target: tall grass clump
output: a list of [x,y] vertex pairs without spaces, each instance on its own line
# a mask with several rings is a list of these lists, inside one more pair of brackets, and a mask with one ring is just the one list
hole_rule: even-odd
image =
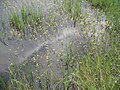
[[[40,11],[34,11],[36,10],[32,11],[31,10],[29,7],[26,9],[23,7],[21,9],[21,15],[20,15],[16,13],[12,13],[14,14],[10,15],[9,20],[10,20],[10,24],[11,28],[15,29],[17,31],[23,35],[26,34],[25,31],[27,32],[28,30],[29,32],[28,27],[31,27],[31,29],[37,27],[40,23],[40,21],[42,17],[42,15]],[[33,30],[32,32],[34,32]]]
[[6,90],[6,85],[4,80],[0,74],[0,90]]
[[[112,36],[112,38],[109,44],[110,49],[105,50],[104,47],[95,44],[95,42],[91,41],[90,42],[90,46],[86,48],[86,55],[82,57],[76,58],[74,58],[75,54],[70,54],[73,53],[69,47],[70,51],[69,53],[67,49],[66,56],[65,61],[66,59],[67,73],[64,78],[62,82],[63,84],[64,82],[65,90],[69,90],[68,88],[70,88],[70,90],[118,90],[120,89],[119,82],[120,84],[120,77],[119,79],[120,73],[120,54],[119,56],[120,51],[119,46],[120,48],[120,43],[118,39],[119,38],[118,34],[116,39],[113,35],[117,33],[112,33],[111,38]],[[71,61],[72,63],[72,68],[71,65]],[[69,65],[69,69],[68,67]],[[107,46],[107,43],[106,44]]]
[[34,5],[36,4],[32,1],[30,1],[30,2],[32,6],[31,6],[28,4],[27,6],[27,1],[25,6],[21,3],[19,4],[21,4],[18,11],[16,8],[15,10],[10,12],[9,15],[9,23],[11,28],[13,32],[13,33],[18,32],[16,33],[22,36],[20,37],[24,36],[25,38],[26,34],[28,37],[28,34],[34,34],[35,31],[33,30],[37,29],[37,28],[40,24],[41,20],[43,16],[42,15],[41,8],[37,6]]
[[34,84],[33,75],[29,65],[25,63],[23,65],[17,66],[16,66],[11,63],[10,67],[9,68],[9,76],[8,85],[7,89],[10,90],[17,90],[15,89],[20,90],[30,90],[28,89],[33,90],[34,90],[34,87],[33,82]]
[[19,32],[23,31],[24,27],[24,26],[23,22],[18,14],[14,12],[13,14],[9,16],[10,26],[15,29]]
[[79,17],[81,13],[80,14],[81,10],[81,0],[64,0],[63,3],[63,9],[69,16],[70,14],[70,19],[74,21],[74,28],[76,25],[76,23],[79,18]]
[[93,6],[93,7],[101,9],[106,13],[107,17],[109,20],[113,25],[113,27],[112,28],[119,33],[120,33],[119,31],[120,27],[119,22],[120,24],[119,20],[120,22],[120,12],[119,14],[120,6],[120,1],[118,0],[87,0],[85,1],[90,1]]

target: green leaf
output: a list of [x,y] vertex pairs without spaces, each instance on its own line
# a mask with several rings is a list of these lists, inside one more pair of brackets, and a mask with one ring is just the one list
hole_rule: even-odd
[[0,31],[0,38],[3,37],[4,34],[3,31]]

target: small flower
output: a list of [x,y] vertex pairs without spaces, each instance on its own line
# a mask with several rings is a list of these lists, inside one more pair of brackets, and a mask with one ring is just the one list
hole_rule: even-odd
[[33,59],[35,62],[37,60],[34,56]]
[[49,59],[47,55],[46,57],[47,61]]
[[37,64],[36,62],[36,68],[40,67],[39,66],[38,62]]
[[12,63],[10,63],[10,66],[14,66],[14,64]]

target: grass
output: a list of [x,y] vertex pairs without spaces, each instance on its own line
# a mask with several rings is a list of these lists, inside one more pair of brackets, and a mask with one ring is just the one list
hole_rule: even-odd
[[[104,54],[100,54],[94,50],[95,53],[94,57],[92,56],[93,52],[89,51],[87,52],[87,56],[81,60],[80,60],[79,64],[79,68],[76,68],[74,72],[72,74],[74,78],[74,80],[73,81],[76,86],[82,89],[93,90],[118,90],[118,88],[120,88],[118,84],[119,83],[119,79],[120,79],[118,74],[120,71],[120,67],[118,67],[120,63],[116,64],[113,63],[119,62],[118,53],[118,49],[116,53],[115,48],[116,47],[112,47],[110,51],[105,51],[105,53]],[[112,55],[114,54],[110,52],[114,52],[115,56]],[[116,73],[116,74],[114,73],[115,71]],[[99,48],[98,46],[97,49]],[[101,50],[100,52],[102,52]],[[114,67],[114,71],[113,69]]]
[[[9,68],[9,77],[7,90],[39,90],[37,89],[43,90],[119,90],[120,88],[119,84],[120,82],[120,48],[120,44],[119,40],[120,36],[118,32],[117,33],[118,28],[116,23],[115,25],[116,28],[112,27],[111,29],[109,25],[108,26],[108,30],[110,30],[109,34],[111,39],[107,42],[105,41],[101,41],[102,45],[99,44],[95,42],[95,40],[94,36],[89,37],[89,42],[86,43],[88,44],[83,46],[85,52],[84,54],[86,55],[80,55],[76,52],[74,50],[73,43],[70,42],[67,46],[66,49],[65,55],[60,55],[61,61],[59,61],[64,63],[61,68],[60,66],[61,77],[58,77],[55,72],[51,68],[52,63],[49,60],[48,53],[44,56],[43,56],[39,53],[37,53],[30,57],[30,60],[27,60],[18,66],[11,63],[10,67]],[[43,34],[48,35],[49,31],[44,28],[43,26],[41,29],[41,24],[38,24],[42,21],[46,28],[47,27],[49,26],[50,29],[56,28],[60,23],[57,23],[56,17],[60,17],[60,15],[56,16],[52,13],[48,14],[49,17],[43,19],[42,13],[40,11],[39,13],[39,8],[33,8],[32,11],[30,7],[26,8],[22,7],[20,9],[20,15],[16,12],[12,12],[14,13],[10,15],[9,19],[10,21],[10,25],[12,29],[16,29],[19,33],[25,33],[24,30],[25,28],[30,26],[33,29],[32,34],[36,31],[37,27],[43,31]],[[74,27],[76,27],[76,21],[77,23],[81,22],[78,20],[80,20],[87,26],[82,20],[79,16],[81,15],[80,11],[81,9],[81,5],[80,7],[81,0],[76,0],[75,4],[74,2],[73,4],[74,0],[64,0],[62,8],[64,13],[70,18],[66,18],[68,19],[72,19],[74,22]],[[108,0],[108,4],[103,0],[90,0],[94,6],[95,6],[105,10],[106,11],[110,11],[108,7],[112,8],[113,5],[115,7],[112,1],[113,0]],[[42,66],[39,60],[41,56],[45,58],[47,65],[48,69],[47,69],[42,72]],[[0,88],[1,88],[5,89],[5,85],[4,81],[0,76]],[[87,33],[86,29],[88,28],[84,26],[84,29],[85,33]],[[84,34],[83,33],[84,37],[87,37],[87,34]],[[29,32],[29,29],[25,30]],[[82,51],[77,51],[80,52]]]
[[6,85],[4,81],[4,80],[0,74],[0,89],[2,90],[6,90]]
[[4,36],[4,35],[3,31],[0,31],[0,38]]
[[21,29],[22,31],[24,27],[23,24],[22,20],[21,20],[19,15],[18,14],[14,12],[11,16],[10,14],[9,20],[10,18],[10,25],[11,27],[16,29],[17,31],[21,32]]
[[[34,3],[34,0],[30,0],[29,4],[28,5],[27,1],[21,0],[19,2],[19,5],[17,5],[17,2],[19,1],[14,2],[13,1],[14,5],[11,5],[9,1],[5,1],[4,4],[3,4],[6,11],[6,13],[7,18],[10,21],[4,21],[6,18],[6,17],[5,17],[1,15],[1,24],[3,28],[1,29],[8,31],[9,33],[10,31],[13,37],[15,36],[17,37],[19,36],[21,38],[25,38],[31,35],[32,33],[33,35],[36,33],[33,33],[38,31],[36,30],[35,32],[35,28],[36,29],[42,24],[40,23],[42,18],[43,18],[41,10],[41,7],[34,5],[37,3]],[[10,27],[6,27],[4,26],[8,25],[9,23]],[[36,2],[40,3],[39,1]],[[19,6],[19,11],[18,9]]]
[[33,82],[34,84],[34,82],[31,69],[29,65],[27,64],[29,63],[25,63],[21,66],[17,67],[15,65],[11,64],[9,70],[9,77],[8,86],[8,90],[17,90],[15,89],[22,90],[27,90],[35,88],[34,87]]
[[[29,64],[27,64],[21,68],[19,67],[17,72],[11,68],[10,70],[11,74],[10,77],[13,75],[13,77],[9,79],[11,80],[10,81],[15,84],[10,85],[11,87],[19,88],[19,90],[26,90],[30,89],[35,90],[34,84],[30,84],[30,80],[34,80],[30,77],[35,75],[39,81],[39,89],[46,90],[88,90],[119,90],[120,86],[119,87],[120,80],[119,76],[120,70],[120,61],[119,63],[120,57],[119,55],[120,51],[119,49],[120,45],[118,38],[120,36],[114,37],[115,36],[113,35],[117,33],[112,33],[112,38],[110,43],[110,47],[112,47],[108,50],[103,50],[105,49],[101,46],[96,46],[91,40],[90,47],[86,48],[86,56],[76,58],[75,55],[76,52],[73,51],[72,43],[68,44],[65,55],[63,58],[63,60],[65,64],[66,65],[61,68],[62,72],[63,78],[55,78],[55,76],[53,77],[57,80],[53,81],[55,80],[50,78],[54,76],[50,76],[56,72],[52,71],[52,72],[45,71],[44,75],[40,74],[40,65],[35,56],[33,57],[34,63],[33,67],[35,68],[36,72],[32,73],[31,72],[31,65]],[[53,83],[53,86],[54,86],[55,83],[55,87],[53,87],[52,87],[50,83]],[[24,71],[20,72],[20,71],[24,69]],[[14,90],[13,88],[11,89],[8,90]],[[32,83],[34,83],[34,81],[31,82]],[[14,73],[14,75],[12,74],[13,73]]]
[[115,30],[119,33],[120,33],[119,30],[120,26],[119,28],[119,24],[120,22],[119,21],[120,17],[119,19],[120,15],[119,11],[120,9],[120,1],[118,0],[87,0],[85,1],[90,1],[92,3],[93,7],[101,9],[105,11],[108,19],[114,24],[113,28],[114,26],[114,30]]
[[[30,26],[31,28],[35,26],[37,27],[39,23],[42,16],[43,15],[39,12],[38,14],[38,12],[34,10],[34,12],[32,11],[30,11],[29,6],[27,10],[26,9],[22,7],[21,10],[22,19],[19,14],[18,16],[17,13],[13,13],[13,15],[11,15],[9,19],[10,19],[10,25],[12,28],[17,30],[19,34],[20,33],[24,35],[26,34],[24,31],[26,26],[26,32],[27,31],[29,31],[27,28],[28,27]],[[33,30],[32,32],[34,32]]]
[[[73,69],[71,73],[70,71],[71,71],[71,68],[69,69],[68,70],[69,73],[65,76],[63,83],[65,84],[65,90],[68,90],[68,87],[71,86],[70,88],[72,88],[71,90],[104,90],[119,90],[119,85],[120,77],[119,79],[120,68],[119,64],[120,66],[119,60],[120,60],[119,56],[120,50],[119,50],[120,44],[118,40],[119,36],[116,38],[117,40],[115,43],[114,40],[110,43],[112,49],[104,51],[104,49],[102,47],[93,45],[86,49],[87,51],[86,56],[82,58],[78,59],[77,57],[77,62],[75,66],[72,69]],[[70,65],[70,62],[74,59],[69,58],[68,60],[68,57],[74,57],[74,53],[72,56],[71,53],[72,52],[66,53],[67,55],[67,56],[65,60],[67,60],[66,64],[69,65]],[[113,38],[115,39],[114,35]],[[69,64],[67,62],[68,62],[69,59]],[[72,63],[73,64],[74,60]],[[116,34],[115,32],[114,34]],[[96,48],[93,48],[94,47]]]
[[[76,25],[76,21],[77,23],[78,17],[79,17],[81,13],[80,14],[81,10],[81,0],[64,0],[63,5],[64,10],[69,14],[70,14],[70,19],[74,21],[74,28]],[[78,12],[79,12],[79,13],[78,14]]]

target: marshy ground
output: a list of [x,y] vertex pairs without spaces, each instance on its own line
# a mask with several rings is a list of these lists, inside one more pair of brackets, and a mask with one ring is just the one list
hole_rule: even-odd
[[[0,87],[4,90],[8,89],[9,90],[70,90],[102,90],[119,90],[120,77],[119,60],[120,59],[119,52],[119,34],[116,32],[108,33],[111,31],[113,25],[109,19],[107,19],[106,13],[102,10],[97,9],[92,7],[90,3],[83,0],[25,0],[21,0],[17,1],[13,0],[7,1],[1,1],[0,16],[1,14],[0,33],[0,40],[1,38],[0,47],[0,68],[1,72],[6,72],[1,74],[4,79],[0,78]],[[113,37],[115,33],[117,37]],[[6,89],[5,85],[9,86]]]

